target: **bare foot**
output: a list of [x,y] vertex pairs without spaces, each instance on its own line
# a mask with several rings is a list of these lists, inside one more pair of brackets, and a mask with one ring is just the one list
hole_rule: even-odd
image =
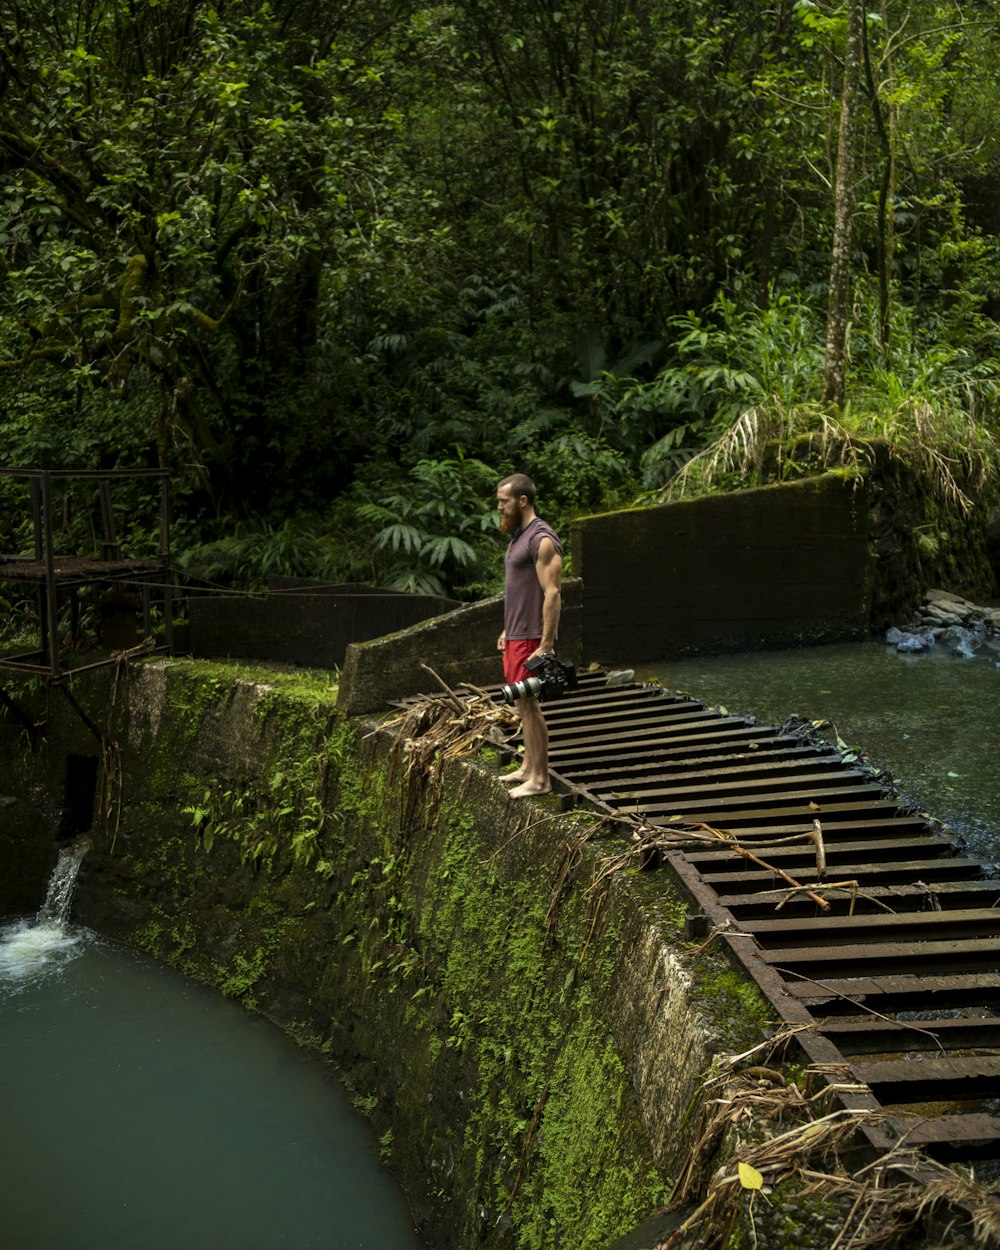
[[510,791],[511,798],[533,797],[551,793],[552,788],[550,782],[540,782],[529,779],[521,785]]
[[509,773],[501,775],[499,779],[505,784],[516,784],[525,781],[528,775],[522,768],[518,769]]

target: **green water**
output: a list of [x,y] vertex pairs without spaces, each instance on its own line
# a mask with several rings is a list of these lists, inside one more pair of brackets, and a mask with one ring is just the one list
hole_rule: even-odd
[[0,1245],[11,1250],[297,1250],[419,1250],[401,1191],[381,1166],[368,1124],[352,1110],[333,1072],[295,1047],[277,1028],[164,968],[108,945],[86,931],[57,925],[0,928],[0,1101],[4,1137],[0,1149]]
[[829,720],[835,728],[822,731],[832,741],[838,735],[853,748],[861,748],[877,766],[891,770],[896,790],[960,834],[971,852],[990,865],[1000,859],[1000,671],[995,653],[964,660],[938,651],[904,655],[877,641],[769,652],[700,658],[645,666],[636,670],[637,679],[658,678],[666,688],[686,692],[733,713],[751,713],[761,723],[780,724],[790,715]]

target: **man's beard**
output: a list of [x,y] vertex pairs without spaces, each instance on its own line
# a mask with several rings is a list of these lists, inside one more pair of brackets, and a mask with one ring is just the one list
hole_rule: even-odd
[[503,513],[500,517],[500,530],[502,534],[507,535],[512,534],[521,527],[523,515],[523,509],[519,508],[514,512],[509,514]]

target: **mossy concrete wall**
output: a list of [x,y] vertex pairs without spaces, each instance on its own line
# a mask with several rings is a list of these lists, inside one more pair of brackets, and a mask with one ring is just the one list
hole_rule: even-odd
[[609,866],[627,848],[580,811],[560,814],[554,798],[530,805],[510,799],[490,758],[438,760],[432,777],[406,770],[411,754],[394,750],[391,730],[342,716],[328,676],[278,674],[196,662],[162,660],[77,680],[72,695],[86,719],[54,689],[27,706],[43,729],[32,747],[15,721],[0,718],[4,794],[14,799],[24,832],[2,826],[5,873],[44,893],[37,863],[56,858],[50,831],[60,826],[61,780],[69,755],[101,754],[104,782],[97,796],[92,850],[83,863],[75,918],[241,1000],[339,1064],[408,1193],[419,1229],[433,1249],[602,1247],[647,1217],[663,1200],[689,1148],[686,1116],[715,1053],[751,1045],[759,1037],[764,1006],[713,948],[695,958],[682,944],[686,899],[665,875]]
[[873,573],[864,494],[838,474],[819,478],[591,517],[575,522],[572,534],[574,569],[584,582],[584,643],[588,659],[610,664],[672,658],[688,654],[786,646],[868,636]]
[[583,647],[586,659],[611,664],[667,659],[692,654],[762,649],[865,638],[908,619],[929,587],[941,586],[983,603],[998,593],[987,540],[987,512],[964,516],[955,505],[945,508],[929,482],[882,443],[867,445],[864,475],[845,471],[817,472],[818,451],[806,439],[782,465],[809,476],[748,489],[584,518],[575,523],[572,532],[573,570],[583,579]]
[[442,597],[377,591],[373,588],[356,589],[318,583],[304,584],[293,579],[281,579],[285,584],[269,588],[266,595],[238,595],[188,596],[188,648],[193,656],[273,661],[332,668],[343,664],[347,646],[353,641],[376,638],[459,608],[459,602]]

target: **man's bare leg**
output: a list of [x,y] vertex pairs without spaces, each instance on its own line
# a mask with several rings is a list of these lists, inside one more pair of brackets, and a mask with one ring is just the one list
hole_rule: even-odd
[[534,697],[517,700],[516,707],[521,718],[524,747],[524,760],[520,770],[523,778],[520,783],[510,791],[511,797],[517,798],[550,793],[552,789],[548,766],[548,731],[539,702]]

